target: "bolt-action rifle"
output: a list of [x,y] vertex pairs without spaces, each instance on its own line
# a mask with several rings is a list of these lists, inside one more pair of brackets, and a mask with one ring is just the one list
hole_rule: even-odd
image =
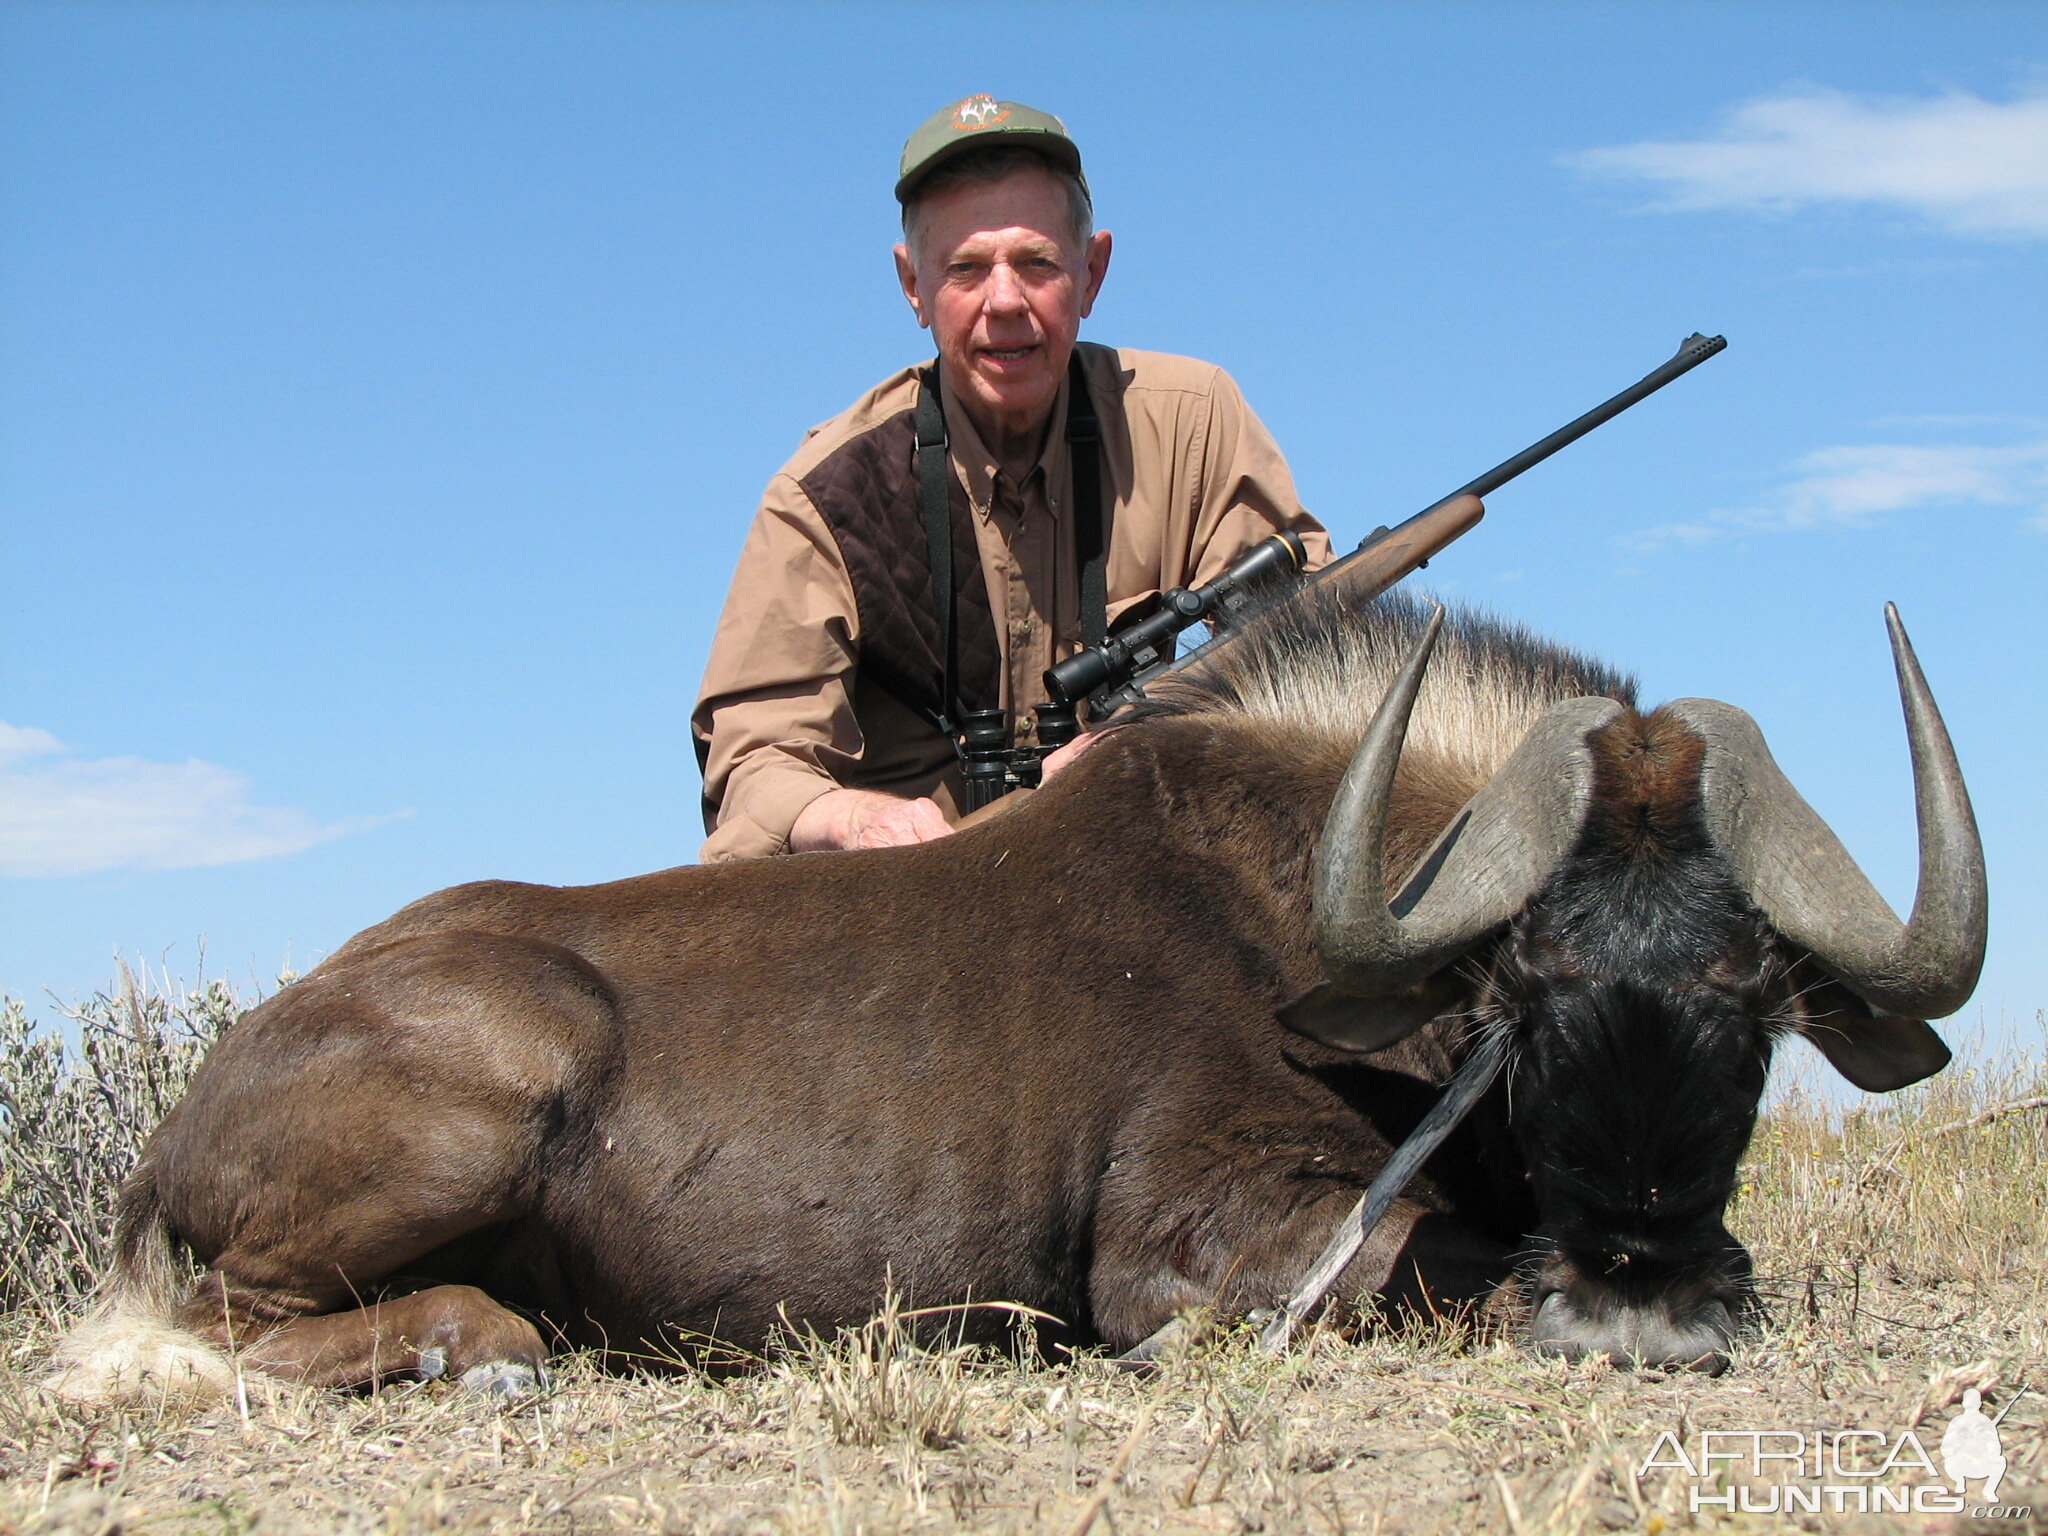
[[[1668,361],[1631,386],[1397,525],[1377,527],[1354,551],[1311,575],[1303,575],[1304,549],[1298,537],[1286,532],[1265,539],[1213,581],[1196,589],[1176,588],[1162,594],[1156,611],[1049,669],[1043,676],[1047,699],[1035,706],[1037,745],[1013,749],[1000,711],[969,717],[962,752],[965,780],[962,808],[971,814],[1014,788],[1035,786],[1043,757],[1079,734],[1081,713],[1098,723],[1143,696],[1148,683],[1229,643],[1251,615],[1275,602],[1275,588],[1338,585],[1348,601],[1363,603],[1398,583],[1482,520],[1484,497],[1724,349],[1725,338],[1693,333]],[[1176,656],[1178,635],[1205,619],[1215,632],[1203,644]]]

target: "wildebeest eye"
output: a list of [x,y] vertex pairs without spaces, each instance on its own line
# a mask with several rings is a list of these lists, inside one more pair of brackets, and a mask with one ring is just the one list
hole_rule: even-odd
[[1785,971],[1785,961],[1778,947],[1759,923],[1751,923],[1747,932],[1737,934],[1701,971],[1700,980],[1705,985],[1735,996],[1747,1006],[1758,1007],[1773,984]]

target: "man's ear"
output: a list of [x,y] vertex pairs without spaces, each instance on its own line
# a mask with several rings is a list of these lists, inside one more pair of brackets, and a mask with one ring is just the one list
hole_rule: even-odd
[[931,321],[925,312],[922,300],[918,292],[916,269],[907,245],[898,243],[893,249],[897,274],[904,296],[912,309],[920,327],[929,329]]
[[1086,245],[1085,256],[1087,274],[1078,313],[1084,319],[1089,316],[1108,269],[1112,250],[1112,236],[1108,230],[1098,230],[1091,235]]

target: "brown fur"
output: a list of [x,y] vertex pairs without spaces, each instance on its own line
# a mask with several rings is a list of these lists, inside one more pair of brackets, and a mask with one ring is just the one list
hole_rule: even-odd
[[[707,1337],[758,1350],[783,1318],[820,1329],[864,1318],[889,1283],[920,1304],[1007,1299],[1054,1314],[1053,1340],[1132,1345],[1187,1306],[1267,1304],[1293,1282],[1456,1061],[1457,1033],[1435,1028],[1365,1063],[1283,1033],[1273,1012],[1321,978],[1309,945],[1308,867],[1334,785],[1416,624],[1413,609],[1390,603],[1369,620],[1329,613],[1270,618],[1265,643],[1162,689],[1156,702],[1020,810],[933,845],[675,870],[583,889],[487,882],[436,893],[364,933],[229,1030],[147,1148],[126,1195],[156,1234],[121,1261],[137,1273],[178,1240],[208,1268],[177,1322],[261,1369],[318,1383],[539,1363],[541,1336],[500,1302],[538,1318],[550,1342],[598,1345],[622,1359],[687,1357]],[[1389,874],[1405,868],[1555,697],[1630,690],[1616,674],[1514,632],[1476,622],[1453,632],[1426,686],[1401,779]],[[1452,1300],[1486,1291],[1526,1218],[1517,1173],[1461,1134],[1411,1190],[1407,1248],[1356,1264],[1339,1289]],[[1651,801],[1688,771],[1664,727],[1628,715],[1641,741],[1614,747],[1612,770]]]
[[1689,836],[1698,801],[1703,744],[1683,723],[1660,710],[1646,717],[1630,712],[1590,738],[1598,789],[1587,829],[1587,837],[1636,860],[1659,858],[1668,849]]

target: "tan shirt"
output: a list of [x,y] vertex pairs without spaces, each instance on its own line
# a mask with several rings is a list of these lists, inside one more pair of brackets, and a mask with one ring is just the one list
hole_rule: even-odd
[[[811,431],[793,459],[770,481],[739,560],[712,647],[692,724],[705,759],[706,862],[785,852],[792,823],[811,800],[840,784],[933,798],[951,819],[959,782],[954,750],[928,722],[862,674],[860,621],[845,556],[804,485],[854,440],[914,410],[919,376],[907,368],[861,397],[848,411]],[[1088,392],[1102,423],[1103,500],[1112,532],[1106,574],[1109,619],[1154,592],[1208,582],[1257,541],[1285,528],[1303,537],[1313,568],[1329,560],[1328,537],[1300,505],[1284,459],[1229,377],[1213,365],[1167,355],[1083,345]],[[950,392],[945,397],[951,461],[966,490],[998,642],[1002,650],[1001,701],[1021,742],[1031,740],[1030,706],[1043,698],[1042,673],[1080,648],[1080,595],[1070,519],[1072,490],[1063,384],[1041,457],[1020,485],[1003,473]]]

